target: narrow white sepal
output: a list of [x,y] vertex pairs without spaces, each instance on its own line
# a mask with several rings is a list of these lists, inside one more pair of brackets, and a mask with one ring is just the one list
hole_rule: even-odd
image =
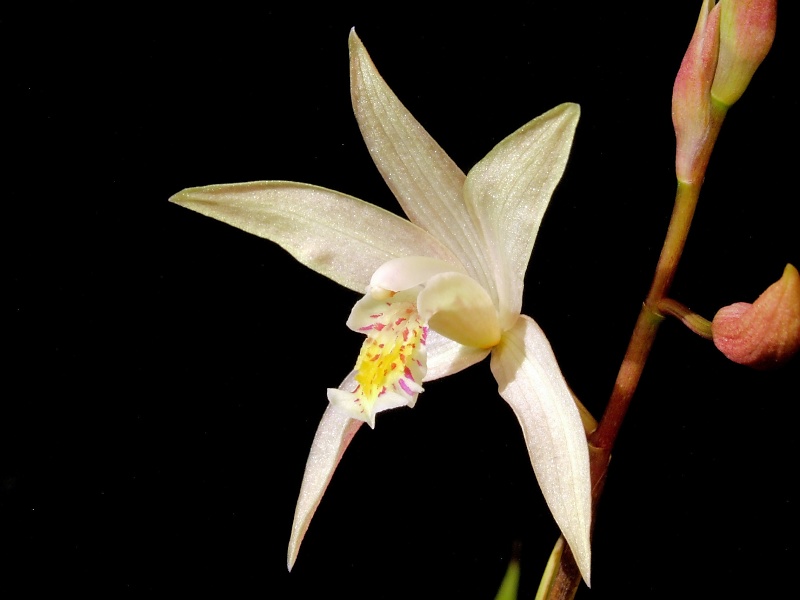
[[[307,462],[296,507],[287,554],[287,567],[290,572],[297,557],[301,543],[319,503],[341,458],[353,437],[364,421],[351,418],[332,404],[328,404],[319,425],[313,441]],[[342,387],[353,385],[353,373],[343,382]]]
[[584,581],[590,586],[591,547],[590,542],[591,508],[591,485],[588,446],[580,415],[548,341],[539,326],[529,317],[522,315],[512,329],[504,332],[502,340],[492,353],[491,369],[498,383],[500,394],[512,408],[521,426],[533,468],[547,504],[572,551]]
[[369,203],[336,191],[307,184],[282,181],[265,181],[245,183],[212,185],[185,189],[171,197],[170,201],[276,243],[307,267],[359,293],[363,293],[376,269],[390,259],[410,255],[422,255],[457,264],[458,260],[444,245],[424,230],[405,219]]

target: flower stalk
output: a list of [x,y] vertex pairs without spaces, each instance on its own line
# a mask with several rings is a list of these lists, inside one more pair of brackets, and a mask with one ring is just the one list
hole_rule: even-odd
[[674,299],[668,298],[664,298],[658,305],[658,309],[664,314],[677,318],[688,328],[696,334],[705,339],[712,340],[713,338],[711,322]]
[[[701,183],[689,183],[679,181],[671,218],[650,288],[639,314],[605,411],[595,431],[589,437],[593,515],[603,490],[612,450],[641,377],[660,325],[666,317],[660,306],[665,299],[673,280],[685,245],[698,200]],[[580,577],[568,546],[563,552],[558,570],[544,599],[551,600],[569,600],[575,597],[580,583]]]
[[686,242],[699,197],[700,184],[679,182],[672,214],[660,256],[651,286],[641,309],[604,415],[600,421],[597,429],[589,439],[592,444],[609,452],[613,446],[652,347],[658,328],[665,316],[659,308],[660,303],[665,299],[672,283]]

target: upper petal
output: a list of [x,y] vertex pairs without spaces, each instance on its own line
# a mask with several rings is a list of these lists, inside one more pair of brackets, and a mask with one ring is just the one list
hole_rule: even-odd
[[[296,507],[287,556],[287,565],[290,572],[297,557],[302,540],[319,503],[343,454],[357,431],[364,421],[351,418],[330,403],[324,413],[312,443]],[[342,383],[342,387],[353,383],[353,373]]]
[[590,584],[590,561],[591,489],[588,445],[580,415],[547,339],[537,324],[529,317],[522,315],[512,329],[505,332],[500,343],[492,352],[491,369],[498,383],[500,395],[509,403],[521,425],[533,468],[547,504],[570,547],[585,581]]
[[492,271],[495,275],[501,323],[504,329],[511,327],[520,313],[525,272],[539,227],[553,192],[565,169],[580,112],[579,105],[567,103],[558,106],[533,120],[502,141],[482,160],[471,169],[465,182],[464,197],[475,221],[481,226],[482,234],[492,258]]
[[457,264],[457,260],[449,250],[431,235],[405,219],[369,203],[336,191],[301,183],[276,181],[213,185],[186,189],[171,197],[171,201],[277,243],[306,266],[355,291],[363,294],[375,269],[390,259],[410,255],[422,255]]
[[368,149],[382,175],[411,221],[423,228],[443,242],[455,254],[471,276],[492,293],[493,280],[486,256],[486,250],[482,232],[473,221],[462,199],[462,190],[465,179],[464,174],[402,104],[380,76],[358,36],[352,30],[350,35],[351,79],[351,94],[355,114]]

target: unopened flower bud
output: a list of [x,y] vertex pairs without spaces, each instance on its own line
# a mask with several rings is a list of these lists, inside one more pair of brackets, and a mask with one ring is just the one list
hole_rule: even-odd
[[683,59],[674,83],[672,102],[672,116],[677,140],[676,168],[678,179],[688,183],[692,183],[703,177],[713,143],[714,130],[711,101],[711,89],[717,67],[719,44],[720,6],[714,5],[712,0],[704,0],[694,33]]
[[775,36],[776,22],[777,0],[721,0],[721,7],[719,59],[711,93],[715,100],[727,106],[731,105],[740,98],[750,81],[754,73],[769,51]]
[[782,278],[770,286],[753,304],[737,303],[723,308],[717,312],[712,323],[713,340],[716,347],[732,361],[759,369],[766,369],[779,366],[789,360],[800,348],[800,275],[795,267],[790,264],[785,268]]

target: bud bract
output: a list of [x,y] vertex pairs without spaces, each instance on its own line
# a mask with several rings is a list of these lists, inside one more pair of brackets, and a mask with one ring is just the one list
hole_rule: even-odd
[[723,0],[718,4],[721,8],[719,43],[719,58],[711,92],[714,99],[728,107],[740,98],[750,81],[754,73],[769,51],[774,39],[776,27],[777,0]]
[[711,91],[718,60],[720,11],[719,5],[714,6],[712,0],[704,0],[694,33],[683,59],[673,86],[672,115],[677,140],[676,168],[678,180],[691,183],[703,177],[710,153],[709,138],[713,130],[712,120]]

